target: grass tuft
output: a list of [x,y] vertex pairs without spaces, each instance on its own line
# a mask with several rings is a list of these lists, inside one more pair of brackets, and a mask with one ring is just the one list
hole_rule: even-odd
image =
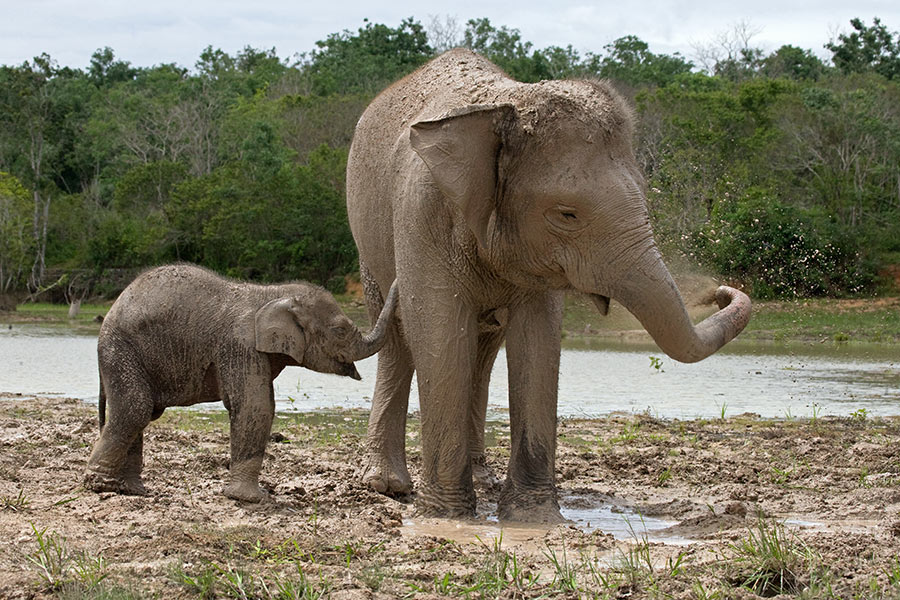
[[750,529],[747,537],[729,546],[732,553],[731,559],[741,573],[733,582],[762,596],[770,597],[780,594],[790,594],[799,592],[803,586],[804,577],[810,572],[816,561],[816,553],[779,522],[768,522],[760,516],[754,528]]

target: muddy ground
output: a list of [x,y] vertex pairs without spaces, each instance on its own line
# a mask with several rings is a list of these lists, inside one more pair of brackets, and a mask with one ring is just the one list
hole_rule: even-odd
[[[563,508],[583,521],[554,527],[501,527],[492,521],[498,490],[479,489],[479,519],[468,523],[417,519],[410,498],[391,499],[367,490],[358,481],[366,414],[354,412],[331,415],[281,414],[269,445],[262,480],[273,501],[253,506],[221,496],[228,465],[228,434],[223,412],[169,411],[146,431],[144,480],[150,495],[133,497],[87,492],[79,485],[89,450],[97,435],[96,408],[75,400],[0,396],[0,598],[357,598],[438,597],[505,598],[754,598],[760,596],[819,598],[899,598],[900,582],[900,419],[875,420],[862,413],[843,419],[764,420],[751,415],[708,421],[662,421],[643,415],[624,415],[589,421],[567,420],[560,423],[557,474]],[[493,422],[489,427],[488,463],[502,479],[508,454],[508,426]],[[634,532],[613,536],[586,524],[609,511],[630,521]],[[412,474],[418,477],[418,424],[411,420],[408,438]],[[641,515],[648,523],[663,520],[669,528],[643,534]]]

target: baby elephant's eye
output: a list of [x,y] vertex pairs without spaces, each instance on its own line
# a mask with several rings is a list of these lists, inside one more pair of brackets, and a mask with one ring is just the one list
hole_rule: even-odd
[[575,221],[577,220],[577,216],[574,212],[566,211],[562,211],[561,213],[562,217],[569,221]]
[[330,327],[332,334],[338,336],[346,336],[349,332],[352,326],[349,322],[341,320],[333,323]]

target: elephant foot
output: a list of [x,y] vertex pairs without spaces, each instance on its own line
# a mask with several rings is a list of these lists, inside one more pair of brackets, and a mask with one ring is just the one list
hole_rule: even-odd
[[369,454],[368,463],[363,473],[362,480],[365,485],[379,493],[390,496],[401,496],[410,494],[413,488],[411,479],[404,461],[399,466],[379,455]]
[[485,456],[483,454],[472,458],[472,469],[473,479],[477,487],[487,492],[498,490],[501,486],[501,480],[497,477],[492,469],[487,465]]
[[506,489],[501,497],[498,507],[498,517],[500,521],[509,522],[555,524],[563,523],[568,521],[561,514],[555,491],[537,491],[531,492],[517,491],[513,494]]
[[226,496],[233,499],[253,503],[257,503],[269,500],[269,495],[267,491],[263,489],[255,482],[235,482],[233,481],[224,488],[223,493]]
[[425,485],[419,491],[416,498],[416,512],[419,516],[457,519],[474,517],[476,513],[476,502],[474,489],[467,490],[449,491],[434,485]]
[[141,479],[128,478],[121,481],[120,493],[127,495],[143,496],[148,495],[148,493]]
[[88,471],[83,480],[83,485],[85,489],[100,493],[101,492],[119,492],[120,488],[120,480],[98,472]]
[[86,489],[96,492],[113,492],[126,495],[144,496],[148,494],[140,478],[131,478],[123,479],[107,475],[99,472],[90,471],[84,476],[83,485]]

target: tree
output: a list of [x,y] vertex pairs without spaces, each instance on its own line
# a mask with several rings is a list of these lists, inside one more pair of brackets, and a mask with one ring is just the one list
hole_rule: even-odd
[[330,35],[324,40],[316,42],[317,49],[313,50],[301,67],[310,77],[313,94],[324,96],[336,94],[355,94],[360,93],[373,96],[391,82],[410,72],[433,56],[433,49],[429,46],[426,32],[423,26],[411,18],[407,18],[395,29],[382,24],[374,24],[365,19],[365,25],[354,34],[347,30]]
[[17,171],[27,175],[27,182],[32,191],[33,204],[32,235],[34,242],[34,258],[28,285],[36,290],[42,283],[46,267],[45,259],[50,207],[53,190],[52,179],[53,155],[56,149],[53,144],[55,109],[52,82],[57,70],[55,63],[46,53],[17,68],[5,67],[0,68],[0,128],[5,142],[0,150],[4,157],[3,162],[13,165],[24,162]]
[[31,265],[34,240],[30,234],[31,224],[31,204],[28,191],[16,177],[4,172],[0,172],[0,293],[6,293],[24,286],[28,270]]
[[755,76],[762,65],[763,56],[762,50],[751,46],[751,41],[761,30],[752,26],[749,21],[740,21],[733,26],[731,30],[719,34],[713,43],[705,45],[697,45],[694,49],[698,60],[703,69],[708,73],[720,76],[733,81],[738,81]]
[[846,73],[860,72],[872,70],[889,79],[900,76],[900,35],[888,31],[876,16],[871,27],[867,27],[859,18],[852,19],[851,24],[855,31],[849,34],[840,34],[837,41],[833,40],[825,44],[825,48],[832,52],[832,59],[836,67]]
[[488,58],[515,79],[525,82],[534,82],[550,78],[549,66],[543,56],[532,50],[532,43],[522,40],[520,30],[503,26],[499,28],[494,27],[487,18],[469,19],[464,32],[463,41],[464,46]]
[[437,15],[431,15],[427,29],[428,42],[435,54],[439,54],[462,45],[462,41],[459,22],[454,16],[446,15],[442,18]]
[[624,36],[603,47],[607,53],[597,64],[597,71],[600,76],[623,82],[633,86],[648,85],[662,86],[670,82],[677,76],[691,71],[693,64],[679,55],[658,55],[650,52],[648,44],[635,36]]
[[762,71],[767,77],[784,77],[799,80],[818,80],[824,73],[826,68],[823,62],[809,50],[805,50],[791,45],[783,45],[763,60]]
[[897,235],[878,235],[873,232],[900,231],[900,187],[900,87],[873,73],[867,73],[827,80],[822,84],[805,88],[784,107],[780,120],[785,137],[775,164],[791,165],[784,178],[796,185],[792,195],[827,211],[841,226],[857,235],[866,235],[871,246],[882,247]]
[[97,49],[92,55],[88,72],[88,77],[93,84],[99,88],[133,80],[141,70],[134,67],[127,61],[116,60],[113,49],[107,46],[101,49]]

